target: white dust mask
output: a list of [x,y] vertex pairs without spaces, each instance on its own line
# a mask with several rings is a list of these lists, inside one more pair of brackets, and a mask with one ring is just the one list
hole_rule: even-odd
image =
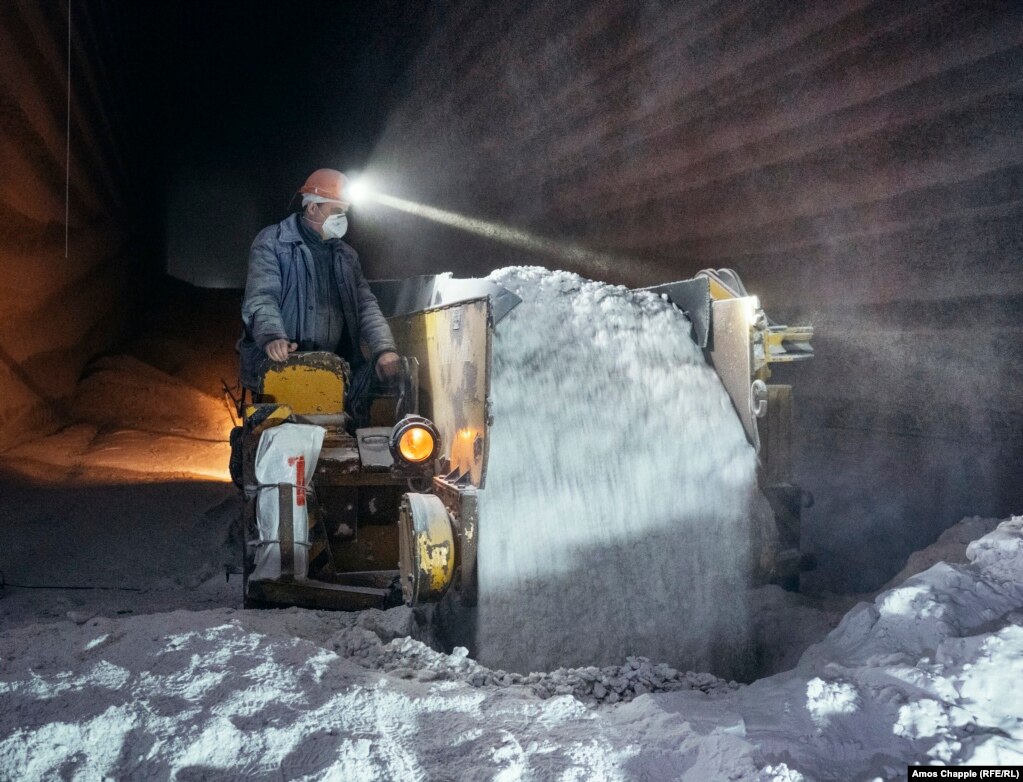
[[348,225],[347,216],[344,214],[332,214],[325,219],[322,225],[322,233],[325,239],[330,239],[332,238],[339,239],[343,237],[347,231]]

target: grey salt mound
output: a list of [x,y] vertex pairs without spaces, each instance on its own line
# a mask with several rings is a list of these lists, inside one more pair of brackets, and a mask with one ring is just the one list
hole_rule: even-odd
[[719,380],[691,338],[687,317],[659,297],[536,267],[513,267],[494,272],[490,277],[523,299],[495,330],[492,384],[492,425],[486,486],[480,497],[479,608],[452,635],[488,667],[527,672],[561,667],[620,664],[628,656],[642,656],[686,669],[734,673],[747,643],[746,589],[749,559],[748,508],[755,489],[755,456]]

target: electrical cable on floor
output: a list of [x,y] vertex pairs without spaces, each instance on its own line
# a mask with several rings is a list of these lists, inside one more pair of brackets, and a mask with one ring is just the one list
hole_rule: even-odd
[[92,590],[123,591],[142,592],[144,589],[133,587],[99,586],[67,585],[32,585],[7,582],[3,571],[0,571],[0,589],[11,587],[26,589],[80,590]]

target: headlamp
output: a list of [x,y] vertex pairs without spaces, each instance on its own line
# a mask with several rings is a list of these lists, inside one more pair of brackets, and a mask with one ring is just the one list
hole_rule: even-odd
[[370,193],[371,188],[365,178],[360,176],[350,179],[345,190],[346,195],[354,205],[360,205],[366,201]]
[[392,455],[396,461],[401,461],[411,465],[421,465],[429,462],[437,453],[439,446],[439,436],[433,423],[424,417],[415,415],[407,415],[394,426],[390,437],[389,444]]

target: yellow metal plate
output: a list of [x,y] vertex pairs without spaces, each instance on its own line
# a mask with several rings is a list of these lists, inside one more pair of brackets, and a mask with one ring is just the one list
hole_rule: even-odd
[[343,361],[334,354],[322,352],[294,354],[285,361],[269,363],[264,371],[261,390],[265,401],[288,405],[294,413],[301,415],[336,414],[344,411],[345,378],[347,370]]
[[420,413],[434,422],[440,435],[441,457],[449,460],[450,470],[467,475],[472,485],[482,488],[485,481],[488,444],[487,398],[489,391],[491,349],[490,302],[485,297],[389,320],[400,354],[417,357],[420,367]]
[[404,598],[409,605],[440,600],[452,582],[456,565],[456,552],[454,532],[447,511],[439,498],[431,494],[408,493],[403,496],[399,517],[399,567]]

